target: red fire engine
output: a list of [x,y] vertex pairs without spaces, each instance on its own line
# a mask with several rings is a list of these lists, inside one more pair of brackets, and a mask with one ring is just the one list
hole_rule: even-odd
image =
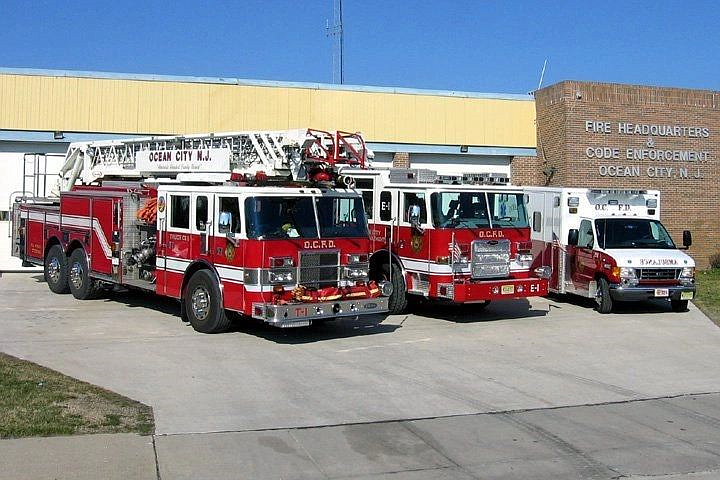
[[370,227],[371,250],[370,269],[371,278],[390,280],[394,288],[388,305],[392,314],[405,310],[409,299],[422,297],[459,303],[476,303],[482,308],[493,300],[547,295],[548,289],[549,266],[531,270],[532,260],[530,234],[525,206],[525,196],[520,188],[509,186],[507,177],[497,174],[459,175],[439,175],[433,170],[417,169],[365,170],[342,167],[340,173],[355,178],[356,188],[363,196]]
[[91,299],[104,287],[119,285],[180,299],[182,317],[198,331],[208,333],[226,330],[230,324],[226,309],[281,327],[297,327],[337,317],[349,317],[386,311],[390,285],[369,281],[369,239],[362,199],[336,172],[337,163],[364,167],[366,156],[365,144],[358,134],[309,130],[279,132],[245,132],[78,143],[71,144],[58,183],[59,198],[25,199],[16,203],[13,209],[13,254],[28,264],[43,265],[48,286],[55,293],[71,292],[78,299]]

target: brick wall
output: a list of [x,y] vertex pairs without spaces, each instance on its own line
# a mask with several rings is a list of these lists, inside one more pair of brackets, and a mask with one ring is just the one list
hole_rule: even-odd
[[[513,162],[513,183],[544,185],[561,186],[649,189],[661,190],[661,218],[677,243],[682,243],[682,229],[692,230],[694,243],[689,252],[701,268],[707,267],[709,255],[720,252],[720,173],[716,167],[720,157],[720,92],[642,86],[566,81],[536,91],[537,139],[537,169],[555,172],[549,177],[531,172],[532,161]],[[694,152],[694,160],[687,152]]]
[[393,154],[393,167],[398,168],[410,168],[410,157],[409,153],[405,152],[398,152]]

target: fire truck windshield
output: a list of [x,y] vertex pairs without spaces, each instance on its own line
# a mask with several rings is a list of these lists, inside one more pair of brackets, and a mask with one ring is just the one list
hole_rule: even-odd
[[631,219],[626,217],[595,220],[599,248],[608,249],[654,248],[661,249],[676,249],[675,245],[665,228],[659,221],[648,219]]
[[368,237],[368,230],[361,197],[316,197],[306,196],[284,197],[268,196],[247,198],[245,202],[245,211],[248,238],[259,239],[305,238],[358,237]]
[[479,192],[443,192],[431,194],[431,202],[433,225],[438,228],[527,228],[528,224],[523,194],[519,193]]

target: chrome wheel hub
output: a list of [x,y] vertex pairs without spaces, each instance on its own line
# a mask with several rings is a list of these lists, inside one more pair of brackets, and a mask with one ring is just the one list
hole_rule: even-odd
[[83,266],[78,262],[74,262],[71,267],[69,274],[69,279],[72,285],[76,290],[81,290],[83,283]]
[[198,286],[193,292],[191,296],[191,306],[194,316],[199,320],[205,320],[209,313],[210,297],[208,292],[203,286]]
[[54,284],[58,283],[60,276],[60,263],[57,257],[52,257],[49,262],[47,269],[47,275],[50,282]]

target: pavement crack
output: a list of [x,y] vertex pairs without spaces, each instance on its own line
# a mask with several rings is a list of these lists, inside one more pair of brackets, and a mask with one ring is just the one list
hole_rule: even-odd
[[157,480],[162,480],[161,477],[160,469],[159,464],[159,460],[156,442],[156,436],[152,434],[152,442],[154,455]]

